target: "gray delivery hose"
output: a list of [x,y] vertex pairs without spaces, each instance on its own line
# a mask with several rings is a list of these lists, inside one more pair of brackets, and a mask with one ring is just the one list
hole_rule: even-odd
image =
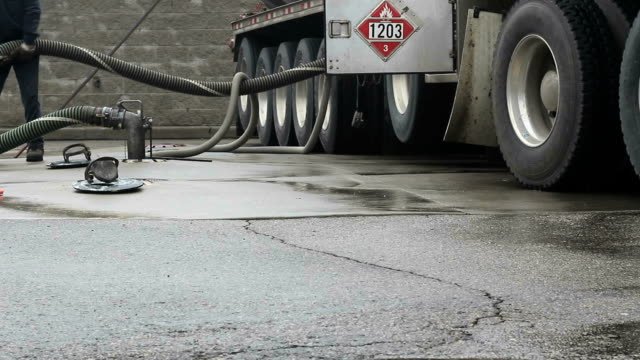
[[[252,131],[257,124],[259,116],[258,113],[258,106],[251,106],[252,112],[249,124],[241,137],[231,143],[223,145],[217,145],[222,139],[237,116],[237,104],[240,96],[236,90],[239,89],[241,82],[248,78],[246,74],[238,73],[234,78],[232,92],[226,117],[221,127],[211,139],[205,143],[197,147],[185,150],[156,152],[159,157],[189,157],[199,155],[205,152],[227,152],[250,153],[293,154],[308,154],[316,147],[326,113],[333,83],[333,79],[328,76],[324,77],[323,93],[320,102],[320,106],[316,121],[311,135],[308,141],[304,146],[296,147],[251,147],[241,148],[247,143],[251,136]],[[253,104],[257,104],[258,99],[256,94],[251,94],[251,100]]]
[[[154,155],[161,157],[172,157],[183,158],[196,156],[208,151],[213,148],[223,139],[230,127],[235,121],[237,115],[238,107],[237,105],[240,97],[240,89],[243,82],[250,78],[245,73],[237,73],[234,77],[232,83],[230,99],[226,116],[221,126],[215,134],[206,142],[198,146],[188,149],[173,151],[162,151],[154,152]],[[251,122],[255,128],[258,116],[257,106],[252,106]],[[257,95],[251,94],[251,100],[253,103],[257,103]],[[244,135],[240,138],[243,139]]]
[[[249,125],[242,136],[237,140],[229,144],[216,146],[209,151],[212,152],[225,152],[248,153],[290,154],[309,154],[315,149],[322,129],[323,121],[325,118],[332,89],[335,84],[334,78],[325,75],[324,79],[323,90],[319,104],[320,105],[313,129],[308,141],[304,146],[294,147],[242,147],[249,140],[252,130],[257,125],[258,117],[257,112],[258,106],[251,106],[253,110]],[[257,99],[252,99],[253,104],[257,104]],[[237,107],[234,107],[234,108],[237,113]]]
[[[36,40],[36,53],[40,55],[62,58],[85,64],[112,73],[120,75],[126,78],[158,88],[176,92],[199,96],[216,97],[229,96],[231,92],[231,82],[218,82],[194,80],[165,74],[138,66],[104,54],[70,44],[47,40]],[[312,78],[325,72],[325,60],[321,59],[292,69],[266,76],[249,80],[243,83],[240,88],[240,95],[245,95],[262,92],[289,85]],[[15,49],[21,45],[21,41],[12,41],[0,45],[0,56],[7,56]]]

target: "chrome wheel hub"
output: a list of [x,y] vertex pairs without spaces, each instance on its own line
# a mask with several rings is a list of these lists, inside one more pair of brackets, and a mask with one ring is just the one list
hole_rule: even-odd
[[[323,131],[327,131],[329,128],[331,124],[332,103],[332,99],[330,96],[325,116],[323,123],[322,128]],[[324,87],[325,79],[326,75],[322,75],[318,77],[319,84],[318,87],[318,107],[319,109],[321,98],[321,93],[322,95],[324,91]]]
[[409,75],[405,74],[400,75],[392,75],[392,86],[394,97],[395,106],[400,114],[405,114],[407,111],[409,103],[410,91],[410,80]]
[[[273,115],[275,115],[277,123],[280,127],[284,127],[285,123],[287,107],[287,98],[289,87],[282,87],[275,90],[275,100],[277,113]],[[282,72],[286,70],[281,66],[278,70],[278,72]]]
[[[246,112],[248,108],[249,99],[248,95],[244,95],[240,97],[240,105],[242,112]],[[240,70],[240,72],[247,74],[248,65],[247,64],[246,60],[243,59],[241,63]]]
[[512,126],[520,141],[527,146],[534,148],[543,145],[550,137],[555,127],[557,117],[561,107],[560,100],[561,82],[555,57],[548,43],[541,37],[537,35],[530,35],[523,38],[516,47],[511,59],[507,76],[507,104]]
[[308,91],[309,81],[313,81],[308,79],[307,81],[299,82],[295,85],[295,90],[296,96],[295,100],[296,104],[296,110],[297,122],[300,129],[304,128],[306,121],[308,101]]

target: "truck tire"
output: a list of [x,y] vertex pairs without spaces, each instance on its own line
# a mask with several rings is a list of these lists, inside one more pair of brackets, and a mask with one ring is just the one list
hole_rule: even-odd
[[[314,79],[310,79],[302,82],[299,82],[292,87],[293,95],[293,122],[296,138],[299,145],[304,146],[308,141],[312,132],[315,121],[316,112]],[[317,57],[321,41],[320,39],[310,38],[305,38],[299,42],[295,57],[294,67],[314,61]]]
[[[328,154],[343,154],[352,151],[354,145],[352,135],[351,120],[355,110],[355,93],[357,82],[354,76],[332,76],[332,80],[334,84],[330,97],[327,111],[320,136],[320,141],[324,151]],[[319,108],[319,98],[323,91],[321,87],[324,82],[325,74],[316,78],[316,108]],[[324,40],[320,46],[317,59],[323,59],[326,55],[326,50]]]
[[[257,127],[258,136],[262,145],[267,146],[273,146],[279,144],[275,132],[273,112],[273,91],[267,91],[258,94],[259,112],[259,120]],[[273,47],[263,48],[258,58],[256,69],[256,77],[260,77],[270,75],[273,73],[277,48]]]
[[618,48],[620,51],[624,50],[627,37],[636,16],[640,10],[640,2],[637,0],[595,0],[595,1],[602,11],[608,23]]
[[613,37],[608,31],[606,21],[594,2],[581,0],[520,0],[512,8],[506,18],[497,42],[493,75],[493,106],[497,137],[505,161],[518,180],[527,187],[544,190],[562,190],[598,186],[604,178],[616,173],[610,166],[612,162],[606,148],[610,141],[608,136],[618,119],[607,112],[610,108],[609,81],[611,62],[607,59],[612,50]]
[[455,94],[455,86],[448,84],[425,84],[423,74],[402,74],[385,76],[385,94],[390,121],[394,132],[400,142],[406,144],[432,144],[439,143],[443,140],[451,111]]
[[[280,146],[293,146],[297,145],[295,134],[293,127],[293,95],[292,86],[287,86],[273,90],[272,110],[273,108],[274,124],[275,130],[278,142]],[[295,42],[284,42],[279,46],[274,63],[274,73],[282,72],[293,68],[297,43]]]
[[612,114],[620,114],[620,99],[619,95],[620,83],[620,71],[622,64],[622,56],[631,28],[640,8],[640,3],[636,0],[595,0],[610,27],[602,27],[605,31],[609,29],[613,37],[613,44],[607,52],[606,59],[609,63],[607,77],[609,81],[606,87],[607,94],[610,103],[607,112],[608,117],[613,120],[609,126],[601,131],[601,137],[609,140],[605,147],[607,155],[610,159],[609,165],[614,169],[605,185],[612,186],[621,190],[637,187],[639,183],[626,147],[622,127],[621,115],[616,117]]
[[[241,42],[238,53],[236,69],[236,73],[241,72],[245,73],[251,78],[255,77],[255,72],[257,60],[257,55],[259,51],[258,46],[256,41],[246,36]],[[241,135],[244,131],[250,122],[251,110],[251,104],[248,96],[242,96],[238,104],[238,120],[236,124],[236,134]]]
[[635,22],[628,38],[625,52],[623,58],[619,92],[621,115],[622,130],[628,154],[637,174],[640,175],[640,67],[640,16]]

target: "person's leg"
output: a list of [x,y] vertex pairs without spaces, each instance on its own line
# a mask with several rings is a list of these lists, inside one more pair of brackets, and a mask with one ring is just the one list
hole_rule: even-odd
[[[40,103],[38,97],[39,67],[39,58],[37,57],[27,62],[14,64],[14,68],[19,85],[23,104],[25,111],[25,118],[27,122],[34,120],[41,117]],[[34,139],[29,142],[29,148],[27,152],[27,162],[39,162],[43,160],[44,150],[44,142],[42,138]]]
[[0,67],[0,95],[1,95],[7,78],[9,74],[11,67],[9,66],[3,66],[5,67]]
[[[28,122],[36,119],[42,116],[41,113],[40,103],[38,97],[39,73],[39,57],[37,57],[27,62],[14,64],[14,68],[19,85],[23,104],[25,111],[25,120]],[[33,140],[29,143],[30,147],[42,147],[43,143],[43,138]]]

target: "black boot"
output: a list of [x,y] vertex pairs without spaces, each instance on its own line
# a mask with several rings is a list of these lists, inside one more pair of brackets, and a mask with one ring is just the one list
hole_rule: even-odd
[[44,148],[42,144],[37,144],[39,145],[29,145],[29,147],[27,151],[27,156],[26,161],[29,162],[43,162]]

